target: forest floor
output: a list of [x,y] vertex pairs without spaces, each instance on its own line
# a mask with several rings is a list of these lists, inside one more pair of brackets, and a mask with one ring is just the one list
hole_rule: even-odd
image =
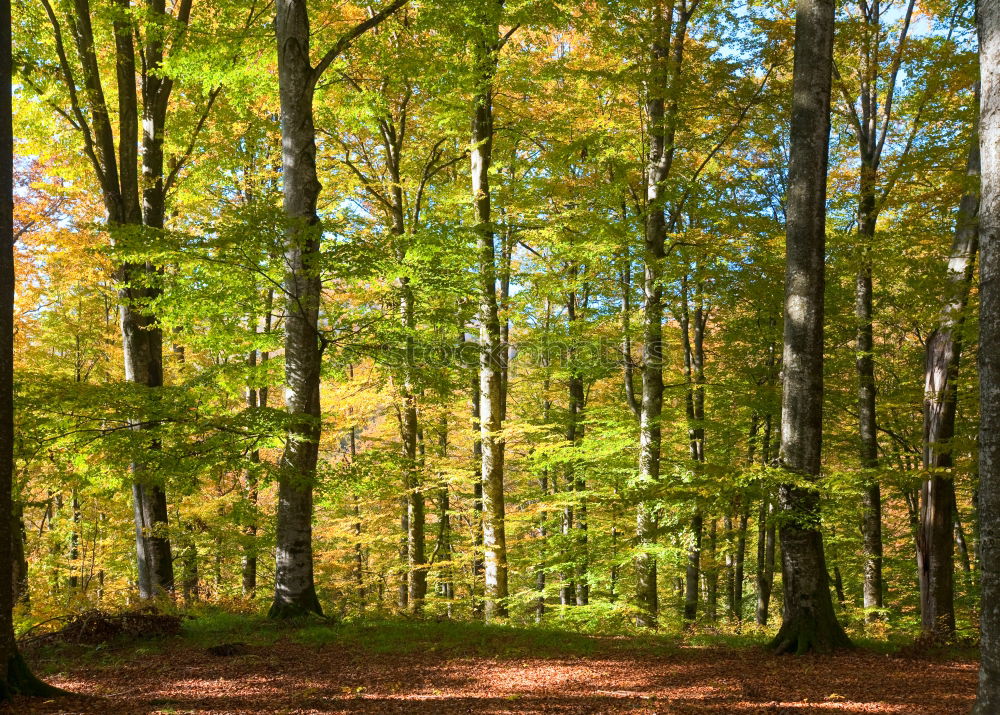
[[904,715],[953,715],[970,711],[978,672],[973,652],[894,653],[865,649],[828,656],[774,656],[760,646],[718,637],[598,637],[553,630],[490,627],[467,623],[399,620],[284,626],[248,617],[217,615],[187,621],[183,635],[144,642],[49,646],[27,654],[36,674],[76,695],[47,699],[20,699],[0,712],[33,713],[469,713],[496,715],[507,713],[889,713]]

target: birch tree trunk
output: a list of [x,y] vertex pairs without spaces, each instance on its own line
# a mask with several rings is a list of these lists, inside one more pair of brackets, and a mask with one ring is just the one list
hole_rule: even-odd
[[[948,265],[943,306],[937,326],[927,340],[924,373],[925,384],[923,426],[923,461],[927,475],[921,487],[918,533],[916,542],[922,630],[925,634],[946,638],[955,632],[954,598],[954,548],[953,529],[955,509],[955,497],[952,467],[951,441],[955,432],[958,372],[962,347],[962,332],[979,242],[978,212],[979,208],[979,192],[976,186],[968,190],[961,199]],[[975,137],[968,157],[967,176],[973,183],[978,180],[980,168],[979,137]]]
[[818,490],[809,483],[818,480],[821,466],[823,380],[826,183],[830,121],[830,100],[834,22],[833,0],[799,0],[797,4],[793,78],[793,93],[788,180],[782,412],[780,461],[799,483],[785,483],[779,487],[780,529],[784,594],[783,623],[771,646],[779,652],[827,651],[851,644],[834,614],[824,556]]
[[974,715],[988,715],[1000,711],[1000,0],[979,0],[978,11],[981,94],[979,133],[982,165],[982,180],[980,212],[980,331],[979,364],[981,417],[979,433],[979,460],[980,482],[978,504],[979,509],[982,601],[980,621],[981,633],[981,654],[979,684]]

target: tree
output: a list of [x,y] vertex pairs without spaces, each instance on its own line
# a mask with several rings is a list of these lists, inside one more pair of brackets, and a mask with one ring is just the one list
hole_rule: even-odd
[[14,455],[14,337],[15,333],[14,314],[15,279],[14,254],[15,229],[14,224],[14,146],[12,112],[12,64],[11,9],[9,0],[0,0],[0,703],[14,695],[51,696],[63,692],[38,680],[31,672],[19,652],[15,639],[13,616],[14,598],[14,575],[12,546],[14,539],[15,517],[13,509]]
[[979,433],[980,488],[979,493],[982,603],[981,616],[981,661],[977,699],[973,712],[977,715],[987,715],[1000,709],[1000,3],[996,0],[981,0],[978,7],[979,52],[981,79],[979,142],[981,156],[980,253],[980,330],[979,363],[981,415]]
[[316,169],[316,133],[313,114],[315,87],[322,75],[356,38],[381,23],[408,1],[396,0],[343,34],[314,67],[310,55],[310,23],[306,0],[278,0],[275,26],[281,111],[283,202],[287,223],[284,251],[286,273],[284,282],[285,324],[286,405],[290,421],[287,440],[280,468],[277,525],[276,571],[274,598],[269,615],[280,618],[322,611],[315,592],[312,549],[313,485],[315,481],[321,433],[320,383],[322,356],[326,340],[319,330],[319,314],[322,285],[320,273],[322,226],[316,207],[321,191]]
[[637,535],[640,546],[647,549],[636,557],[638,624],[649,627],[656,626],[658,609],[656,557],[649,549],[657,539],[658,521],[650,496],[660,481],[660,455],[662,435],[663,381],[663,299],[664,263],[667,254],[666,187],[675,155],[681,72],[688,25],[697,5],[683,0],[676,7],[656,2],[651,12],[651,42],[648,48],[645,111],[649,140],[645,182],[642,307],[643,353],[641,371],[641,398],[632,407],[639,419],[639,503],[637,511]]
[[[190,157],[190,150],[173,158],[171,172],[165,172],[164,146],[167,116],[175,81],[163,72],[164,59],[182,49],[194,0],[182,0],[167,14],[164,0],[145,0],[148,23],[143,34],[130,11],[130,0],[115,0],[112,16],[117,102],[117,139],[113,113],[106,98],[95,24],[106,15],[92,12],[90,0],[78,0],[63,19],[49,0],[42,0],[58,61],[51,78],[43,76],[42,82],[54,81],[62,86],[68,106],[54,105],[54,109],[80,135],[85,153],[100,186],[112,241],[138,256],[137,246],[149,249],[165,226],[166,198],[180,170]],[[123,353],[126,381],[154,390],[163,387],[162,332],[150,308],[159,293],[155,280],[159,268],[146,260],[125,258],[118,266]],[[142,599],[174,589],[173,561],[167,529],[168,517],[164,478],[141,458],[132,464],[138,584]],[[74,41],[77,64],[73,64],[63,39],[68,24]],[[27,85],[44,94],[44,87],[29,72],[23,72]],[[151,420],[137,420],[133,429],[146,430]],[[159,449],[159,440],[150,436],[147,449]],[[141,63],[135,62],[138,39]]]
[[[958,211],[953,242],[949,255],[944,301],[938,324],[927,340],[924,373],[923,462],[928,474],[922,485],[920,520],[917,539],[917,551],[922,631],[945,639],[955,631],[954,596],[954,560],[953,515],[956,509],[952,449],[956,423],[958,370],[963,345],[962,336],[966,308],[974,272],[979,236],[978,218],[979,200],[978,186],[971,186],[963,196]],[[978,137],[974,136],[968,159],[967,176],[973,184],[978,180],[980,159]]]
[[[879,216],[896,181],[890,179],[880,192],[879,182],[884,149],[890,133],[898,77],[915,1],[907,0],[896,46],[891,52],[885,53],[881,45],[888,33],[882,31],[883,18],[889,11],[878,2],[860,2],[862,33],[857,101],[838,72],[838,83],[845,100],[860,158],[860,174],[857,211],[858,264],[855,282],[856,366],[858,381],[858,428],[860,467],[869,472],[878,468],[875,362],[873,335],[873,269],[872,252]],[[863,597],[866,610],[882,608],[882,503],[881,490],[877,477],[866,475],[863,496],[864,509],[861,525],[865,555]],[[889,57],[887,76],[881,83],[879,57],[885,54]],[[866,618],[871,621],[878,615],[872,610]],[[904,155],[913,144],[912,139],[905,146]]]
[[819,493],[815,484],[820,474],[823,419],[823,383],[826,186],[830,121],[830,101],[835,4],[830,0],[798,0],[796,16],[787,208],[783,380],[780,463],[794,481],[780,485],[779,494],[779,534],[782,553],[784,608],[782,625],[771,645],[779,652],[826,651],[851,644],[835,616],[829,589],[820,520]]
[[484,614],[486,620],[507,616],[508,572],[505,520],[503,419],[506,397],[503,381],[503,367],[506,361],[508,347],[502,339],[497,292],[497,259],[491,201],[490,178],[494,137],[493,94],[499,53],[510,35],[501,36],[499,24],[505,0],[490,0],[475,15],[472,31],[473,93],[471,151],[471,166],[473,221],[478,243],[480,354],[479,377],[479,407],[483,524],[483,538],[485,585]]

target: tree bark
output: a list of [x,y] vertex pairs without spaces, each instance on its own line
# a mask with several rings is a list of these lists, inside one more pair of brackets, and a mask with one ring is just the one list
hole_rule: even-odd
[[322,225],[316,209],[321,189],[316,170],[316,135],[313,112],[314,89],[323,72],[359,36],[382,22],[406,2],[397,0],[341,36],[314,68],[310,59],[310,25],[306,0],[277,0],[275,29],[278,53],[278,72],[281,113],[283,207],[286,220],[284,256],[286,403],[290,424],[279,471],[276,541],[275,592],[270,617],[293,617],[310,612],[321,613],[313,578],[312,524],[313,511],[312,492],[315,481],[321,432],[320,375],[324,338],[319,332],[318,319],[322,287],[320,274]]
[[[123,234],[151,229],[150,239],[164,227],[165,194],[163,156],[167,110],[173,82],[160,72],[166,51],[162,32],[148,31],[143,42],[141,71],[137,73],[135,45],[138,34],[128,15],[130,0],[115,0],[118,11],[113,21],[117,91],[117,144],[98,61],[89,0],[73,0],[68,20],[79,63],[78,71],[69,63],[61,20],[49,1],[41,0],[51,25],[61,76],[70,98],[67,113],[72,116],[101,189],[112,241],[120,240]],[[155,283],[156,267],[147,262],[125,263],[117,267],[124,364],[126,381],[149,388],[163,387],[162,334],[148,304],[159,295]],[[132,466],[138,583],[141,599],[172,591],[174,578],[168,530],[168,513],[162,477],[137,460]],[[183,0],[176,5],[173,17],[166,13],[164,0],[145,0],[145,9],[157,22],[161,17],[186,28],[193,1]],[[142,93],[142,137],[139,133],[139,103],[136,90],[137,74]],[[142,199],[140,203],[139,168],[140,150],[143,176]],[[133,427],[137,430],[148,429],[147,421],[138,420]],[[159,442],[150,438],[149,449],[159,449]]]
[[321,189],[316,172],[316,149],[313,110],[314,71],[309,56],[310,29],[305,0],[278,0],[276,25],[282,143],[283,206],[287,222],[284,246],[285,275],[283,287],[285,298],[285,401],[290,420],[286,444],[280,463],[277,513],[275,587],[270,617],[299,616],[309,612],[322,613],[314,586],[312,542],[312,491],[316,476],[320,431],[320,380],[321,354],[318,318],[321,288],[319,269],[321,228],[316,206]]
[[773,584],[773,577],[775,565],[775,526],[773,518],[773,508],[770,495],[765,494],[761,501],[758,513],[757,590],[756,624],[761,625],[767,625],[769,618],[770,601]]
[[980,327],[979,366],[981,414],[979,432],[979,509],[981,568],[981,654],[979,684],[973,715],[989,715],[1000,711],[1000,0],[979,0],[978,18],[981,88],[979,139],[982,163],[982,193],[979,224],[981,247],[980,278]]
[[508,576],[505,523],[503,415],[504,411],[503,369],[507,347],[502,341],[497,292],[497,267],[494,226],[492,222],[489,175],[493,148],[493,85],[500,50],[499,17],[504,3],[494,0],[480,12],[473,34],[474,78],[471,167],[474,225],[478,238],[479,261],[480,385],[480,426],[481,430],[484,573],[484,616],[487,621],[507,616]]
[[779,487],[780,531],[783,573],[784,603],[782,625],[771,646],[779,652],[827,651],[851,644],[837,620],[831,599],[820,528],[819,493],[810,483],[818,480],[821,464],[823,383],[826,181],[830,124],[830,97],[835,4],[830,0],[801,0],[797,3],[793,77],[793,92],[787,208],[782,417],[780,460],[783,468],[800,480],[798,484],[786,483]]
[[635,560],[637,577],[636,604],[638,608],[637,626],[656,627],[658,614],[657,573],[656,557],[650,550],[658,538],[658,517],[650,501],[650,493],[660,482],[661,417],[663,398],[663,275],[666,246],[665,191],[673,161],[680,87],[679,82],[687,27],[691,14],[686,0],[680,0],[676,12],[672,3],[666,13],[659,4],[654,11],[649,52],[649,75],[646,85],[645,110],[649,145],[645,176],[646,184],[643,255],[643,354],[641,371],[642,383],[640,415],[637,533],[639,552]]
[[[927,474],[921,488],[918,532],[916,541],[922,629],[924,634],[945,638],[951,636],[955,629],[954,598],[954,558],[953,517],[956,508],[952,470],[953,462],[951,442],[955,433],[957,398],[957,381],[963,342],[962,332],[979,243],[979,190],[974,186],[963,195],[958,212],[955,232],[949,257],[943,304],[937,326],[927,340],[924,372],[925,386],[923,417],[923,462]],[[980,160],[978,138],[974,138],[969,154],[966,174],[970,181],[976,182],[979,176]]]
[[11,9],[9,0],[0,0],[0,566],[0,665],[0,703],[15,695],[49,696],[62,692],[43,683],[32,674],[18,651],[13,625],[14,585],[12,562],[13,530],[15,525],[13,496],[14,476],[14,333],[14,291],[15,287],[13,206],[14,200],[13,164],[12,73]]

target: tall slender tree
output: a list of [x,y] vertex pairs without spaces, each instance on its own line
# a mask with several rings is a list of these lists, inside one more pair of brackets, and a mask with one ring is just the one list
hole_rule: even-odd
[[943,304],[938,324],[927,340],[924,371],[923,436],[923,461],[927,475],[922,484],[917,543],[917,556],[922,629],[925,634],[948,638],[955,631],[954,596],[954,537],[955,489],[953,475],[952,441],[955,435],[958,372],[962,348],[962,329],[973,276],[979,236],[978,229],[979,189],[975,184],[978,180],[980,159],[977,136],[968,156],[967,177],[973,184],[962,197],[956,221],[955,232],[949,257]]
[[316,168],[316,134],[313,112],[314,89],[323,74],[361,35],[382,22],[408,1],[396,0],[340,36],[314,67],[310,55],[310,22],[306,0],[277,0],[275,29],[277,41],[282,147],[283,206],[287,222],[284,247],[285,349],[286,380],[285,401],[290,421],[285,450],[281,458],[277,512],[275,591],[269,616],[281,618],[321,611],[314,585],[312,541],[313,493],[321,438],[320,369],[325,340],[319,329],[322,224],[316,208],[321,191]]
[[782,626],[771,645],[779,652],[826,651],[851,644],[835,616],[829,588],[820,519],[819,493],[815,485],[820,473],[822,453],[826,187],[829,144],[834,8],[833,0],[798,0],[796,14],[787,209],[783,377],[780,462],[794,480],[779,487],[780,526],[779,533],[782,554],[784,606]]
[[507,615],[508,573],[505,521],[503,418],[505,395],[503,381],[507,345],[503,342],[497,291],[497,266],[496,233],[492,215],[490,179],[494,137],[493,99],[499,52],[510,36],[500,34],[500,22],[505,0],[488,0],[477,9],[471,27],[473,92],[471,154],[473,220],[478,244],[480,350],[479,387],[483,541],[485,586],[484,595],[484,615],[487,620]]
[[650,20],[650,42],[647,52],[648,71],[645,86],[645,118],[648,135],[648,153],[645,172],[645,203],[643,257],[642,305],[643,349],[641,371],[641,396],[637,404],[631,400],[631,405],[639,420],[639,488],[636,526],[640,551],[635,562],[637,576],[636,595],[638,609],[637,624],[649,627],[656,626],[658,607],[656,559],[650,548],[656,542],[659,521],[650,495],[660,481],[661,419],[663,399],[663,291],[667,230],[666,215],[667,181],[670,177],[676,148],[681,70],[688,25],[699,2],[654,2]]
[[[52,31],[60,82],[63,86],[68,106],[56,105],[56,110],[79,134],[87,157],[100,186],[112,242],[128,244],[141,235],[150,248],[165,225],[166,200],[180,172],[191,156],[190,149],[172,157],[172,170],[165,172],[166,123],[175,81],[163,71],[164,60],[183,49],[194,0],[181,0],[167,13],[165,0],[144,0],[145,27],[140,28],[129,0],[114,0],[111,13],[104,6],[92,11],[90,0],[75,0],[71,7],[40,0]],[[149,307],[159,294],[156,284],[157,266],[145,260],[125,260],[115,272],[120,285],[120,318],[126,381],[151,389],[163,387],[162,332]],[[138,585],[142,599],[174,589],[173,559],[167,529],[167,504],[163,477],[140,458],[132,463]],[[116,112],[108,103],[95,26],[110,16],[114,41]],[[65,42],[65,27],[69,28],[76,54],[75,65]],[[136,420],[133,429],[142,430],[154,420]],[[210,110],[218,91],[209,96],[204,112]],[[158,450],[159,442],[151,436],[147,447]],[[25,74],[26,84],[34,86],[34,79]]]
[[[866,472],[862,496],[863,510],[861,526],[865,558],[864,569],[863,600],[866,609],[882,608],[882,510],[881,485],[872,473],[878,466],[875,364],[873,334],[873,250],[879,216],[895,183],[890,181],[880,188],[880,173],[884,149],[891,130],[897,81],[916,0],[907,0],[897,44],[889,55],[889,66],[885,78],[880,78],[880,55],[884,54],[882,44],[886,35],[883,24],[888,9],[878,0],[870,3],[862,0],[859,7],[862,24],[861,55],[857,99],[852,96],[842,78],[838,79],[857,144],[860,161],[860,175],[857,214],[857,270],[855,282],[856,366],[858,381],[858,438],[860,465]],[[869,621],[877,618],[877,611],[870,610],[866,616]],[[905,144],[904,154],[912,145],[912,140]]]

